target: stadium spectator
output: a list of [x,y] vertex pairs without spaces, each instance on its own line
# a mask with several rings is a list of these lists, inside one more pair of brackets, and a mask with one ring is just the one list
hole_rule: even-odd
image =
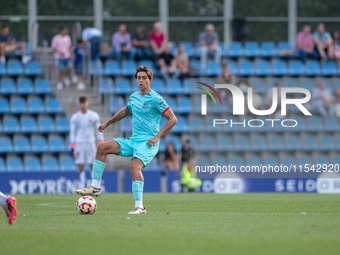
[[234,74],[230,72],[231,66],[229,64],[225,64],[223,68],[223,72],[222,73],[218,75],[217,80],[219,84],[230,84],[235,85],[235,83],[236,79]]
[[134,49],[132,49],[131,38],[130,34],[128,33],[127,32],[127,28],[125,24],[120,24],[117,32],[113,34],[112,39],[112,44],[116,58],[120,63],[122,57],[124,56],[129,60],[135,59],[134,58]]
[[155,22],[153,25],[153,29],[149,34],[149,39],[151,48],[154,55],[154,58],[156,62],[157,60],[159,55],[163,53],[165,49],[167,44],[166,45],[167,40],[166,35],[161,29],[161,23],[159,22]]
[[176,56],[175,58],[177,62],[177,65],[180,71],[180,75],[179,78],[183,80],[185,78],[189,77],[189,56],[184,52],[185,46],[182,44],[181,43],[178,47]]
[[178,155],[172,142],[170,142],[167,146],[164,155],[163,164],[165,168],[172,170],[179,170],[180,168],[179,162]]
[[181,157],[181,161],[182,165],[185,165],[189,163],[190,159],[190,146],[189,139],[185,138],[182,141]]
[[0,45],[0,60],[4,65],[6,61],[5,54],[6,53],[14,53],[16,50],[21,49],[22,63],[25,64],[33,57],[26,55],[25,43],[21,42],[22,43],[16,43],[16,41],[15,37],[13,33],[10,33],[10,29],[8,24],[4,24],[1,26]]
[[145,34],[145,27],[142,25],[141,25],[136,28],[136,32],[133,37],[132,40],[132,44],[133,46],[136,50],[136,59],[137,61],[150,58],[152,54],[151,53],[149,43],[147,38]]
[[89,41],[91,45],[91,59],[98,59],[100,54],[101,46],[103,40],[102,31],[99,30],[99,29],[92,27],[85,27],[85,28],[82,33],[82,38],[86,44]]
[[[70,81],[68,77],[70,76],[73,65],[71,59],[74,59],[73,51],[72,50],[71,39],[69,35],[68,36],[69,29],[63,26],[62,26],[59,33],[53,37],[51,45],[54,52],[54,56],[58,64],[59,75],[58,79],[57,88],[58,89],[60,90],[64,88],[64,85],[69,86],[70,86]],[[65,72],[64,84],[63,86],[62,80],[64,70]]]
[[312,96],[313,101],[312,102],[312,109],[317,112],[323,116],[328,116],[326,115],[333,116],[334,114],[334,97],[329,89],[326,88],[326,85],[324,81],[320,81],[317,87],[318,88],[313,89]]
[[297,51],[299,55],[304,64],[307,57],[311,57],[314,59],[316,59],[316,53],[314,50],[314,39],[312,34],[311,33],[311,29],[309,25],[304,25],[302,29],[297,35],[296,39],[297,43]]
[[159,57],[159,63],[160,69],[162,76],[166,81],[171,78],[174,79],[179,77],[181,73],[179,68],[177,66],[177,62],[173,54],[172,55],[172,50],[173,44],[170,42],[168,42],[165,50]]
[[334,102],[335,106],[335,113],[337,117],[340,117],[340,88],[337,88],[335,92]]
[[77,87],[75,87],[79,90],[83,90],[86,88],[83,82],[83,61],[84,47],[85,45],[83,39],[79,38],[78,40],[77,38],[77,44],[73,49],[74,57],[75,55],[74,62],[74,66],[76,74],[76,78],[78,78],[73,82],[76,83],[77,81]]
[[214,57],[214,61],[218,63],[220,63],[221,57],[221,49],[219,45],[219,35],[213,30],[215,29],[214,25],[209,23],[205,27],[205,31],[201,32],[199,36],[200,48],[201,67],[204,71],[206,68],[208,55],[213,55]]
[[321,57],[323,59],[327,59],[326,51],[328,53],[328,57],[331,58],[333,58],[334,49],[333,48],[333,41],[330,34],[329,33],[325,31],[325,27],[323,23],[320,23],[317,28],[317,32],[316,30],[313,34],[316,50],[317,48],[318,53]]
[[340,35],[339,31],[335,30],[336,31],[333,31],[332,35],[334,51],[334,56],[336,60],[339,60],[340,58],[340,43],[339,38],[340,40]]

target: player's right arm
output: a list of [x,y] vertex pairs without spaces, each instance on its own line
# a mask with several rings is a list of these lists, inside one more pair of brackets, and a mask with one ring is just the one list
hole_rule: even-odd
[[104,123],[100,125],[99,124],[98,131],[102,133],[103,133],[104,130],[109,126],[114,123],[119,121],[124,118],[130,114],[130,110],[129,110],[128,106],[125,106],[124,108],[119,111],[110,119]]

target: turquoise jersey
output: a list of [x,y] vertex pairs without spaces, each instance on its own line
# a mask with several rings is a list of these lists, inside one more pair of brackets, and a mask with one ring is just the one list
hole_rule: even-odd
[[136,139],[148,139],[156,135],[159,131],[159,126],[162,114],[166,112],[170,108],[162,96],[155,92],[152,89],[149,93],[143,96],[138,92],[134,92],[130,97],[127,106],[129,110],[132,114],[132,120],[133,134],[131,138]]

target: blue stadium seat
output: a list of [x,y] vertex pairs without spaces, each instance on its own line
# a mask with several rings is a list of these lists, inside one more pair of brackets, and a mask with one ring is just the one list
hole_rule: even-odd
[[302,136],[302,146],[304,150],[316,150],[318,149],[318,145],[316,136],[314,135],[308,135],[306,134]]
[[330,132],[334,132],[340,130],[340,127],[339,122],[337,117],[325,117],[324,124],[324,130]]
[[34,76],[41,75],[42,73],[42,71],[40,67],[38,62],[36,60],[32,60],[28,62],[27,62],[25,66],[25,74],[29,76]]
[[155,67],[153,61],[149,60],[140,60],[138,64],[138,66],[147,66],[151,69],[154,74],[155,71]]
[[183,89],[181,84],[181,80],[177,79],[169,79],[167,82],[167,92],[170,94],[181,94],[183,93]]
[[333,85],[335,90],[339,88],[340,88],[340,78],[338,77],[334,77],[332,78],[333,82]]
[[0,145],[1,143],[0,149],[0,153],[5,153],[12,152],[13,150],[12,142],[10,137],[8,136],[0,136]]
[[60,117],[60,116],[56,118],[56,131],[63,133],[67,132],[66,133],[70,132],[70,122],[68,118],[66,117]]
[[125,78],[117,78],[116,80],[116,84],[114,92],[116,94],[129,94],[133,92],[131,86],[131,81],[129,79]]
[[126,132],[132,132],[132,119],[131,117],[127,117],[121,120],[121,131]]
[[227,165],[226,157],[223,155],[216,155],[218,156],[213,156],[211,160],[212,164],[212,165],[216,165],[216,164],[222,167]]
[[281,84],[281,80],[280,78],[272,77],[268,77],[264,79],[266,79],[266,84],[268,89],[271,89],[273,87],[277,84]]
[[21,62],[18,60],[9,60],[7,64],[7,74],[12,76],[16,76],[21,75],[23,74],[23,70]]
[[267,145],[266,139],[264,135],[253,135],[250,140],[251,142],[252,150],[256,151],[260,151],[267,150],[268,146]]
[[217,148],[215,149],[221,152],[231,151],[233,147],[232,148],[232,143],[231,136],[229,135],[217,135],[216,139],[217,143]]
[[208,156],[202,155],[200,155],[197,160],[197,165],[202,167],[203,166],[207,166],[211,165]]
[[322,165],[326,164],[328,168],[328,164],[330,163],[328,155],[316,155],[314,158],[314,164],[320,164],[322,168]]
[[90,75],[99,75],[103,74],[103,65],[101,60],[91,60],[89,64],[90,65],[89,67],[89,71]]
[[256,61],[255,67],[257,75],[262,76],[266,76],[271,74],[272,72],[271,68],[270,67],[269,61],[265,60],[260,60]]
[[307,60],[306,63],[306,74],[310,76],[314,76],[322,74],[321,73],[320,67],[318,61],[314,60]]
[[166,147],[171,141],[174,145],[175,149],[177,152],[181,151],[182,147],[182,144],[179,136],[169,135],[168,134],[165,138],[165,141]]
[[6,133],[13,133],[20,132],[20,128],[18,118],[13,116],[5,116],[3,120],[3,131]]
[[298,79],[296,78],[290,77],[287,77],[283,78],[283,86],[286,87],[299,87]]
[[43,95],[52,93],[52,89],[51,89],[49,81],[46,79],[36,79],[35,84],[35,93]]
[[136,73],[135,72],[137,66],[135,61],[133,60],[127,60],[122,63],[122,67],[121,74],[124,75],[128,76],[132,76]]
[[45,137],[44,136],[36,135],[32,137],[31,142],[31,147],[32,151],[38,153],[47,152],[48,150],[47,142]]
[[245,163],[242,156],[238,155],[232,155],[234,156],[229,156],[228,164],[232,165],[230,166],[235,166],[236,168],[240,168],[240,167],[245,165]]
[[278,135],[270,134],[268,137],[268,147],[271,151],[272,150],[280,151],[284,149],[284,144],[282,135]]
[[17,88],[17,92],[24,95],[31,94],[34,92],[33,87],[32,80],[27,78],[20,78],[18,81]]
[[305,164],[309,164],[309,167],[312,163],[312,160],[310,155],[299,155],[301,156],[297,156],[297,163],[298,165],[302,165],[302,168],[304,168]]
[[38,128],[40,132],[47,133],[54,132],[55,130],[54,122],[52,117],[48,116],[43,116],[38,119]]
[[0,114],[2,114],[9,113],[10,111],[9,105],[8,103],[8,99],[6,98],[0,98]]
[[12,114],[13,113],[17,113],[15,114],[22,113],[26,113],[27,111],[26,104],[26,100],[24,98],[18,97],[14,97],[16,98],[12,98],[10,104]]
[[66,150],[63,137],[55,135],[56,136],[51,136],[49,139],[49,149],[50,151],[55,153],[62,152],[66,151]]
[[183,116],[177,116],[177,123],[174,127],[174,129],[173,127],[174,132],[189,132],[190,130],[189,126],[185,117]]
[[182,97],[178,98],[178,106],[177,108],[178,112],[183,113],[189,113],[190,111],[190,98],[188,97]]
[[0,62],[0,76],[6,75],[6,69],[3,63],[4,62]]
[[292,134],[288,134],[285,138],[285,147],[287,150],[291,150],[296,151],[294,150],[299,150],[303,147],[300,144],[300,139],[298,135]]
[[328,61],[323,61],[322,64],[322,74],[326,76],[328,76],[337,75],[338,73],[337,71],[335,62],[332,60],[326,60]]
[[283,54],[284,49],[285,50],[292,51],[292,49],[291,45],[287,42],[278,42],[278,49],[279,53],[281,56],[285,56],[285,54]]
[[115,76],[120,75],[120,71],[119,62],[116,60],[107,60],[105,63],[105,71],[104,71],[106,75],[113,76]]
[[272,71],[274,75],[280,76],[287,75],[288,73],[287,65],[285,60],[279,59],[272,61]]
[[56,157],[52,156],[43,156],[42,159],[42,167],[43,171],[47,172],[52,171],[59,171],[59,165]]
[[203,118],[200,116],[194,116],[190,117],[190,126],[191,132],[202,132],[205,128],[204,121],[203,123]]
[[340,155],[332,155],[331,158],[331,163],[334,164],[339,164],[340,160]]
[[17,92],[15,84],[15,81],[11,78],[2,78],[0,84],[0,94],[9,95],[11,94],[15,94]]
[[219,45],[220,46],[222,53],[222,57],[227,57],[228,55],[227,51],[226,51],[224,42],[221,42],[220,40]]
[[63,111],[63,110],[58,99],[56,98],[47,98],[45,101],[45,110],[46,112],[51,114],[58,113],[62,113]]
[[308,131],[316,132],[321,131],[323,130],[322,119],[321,117],[317,116],[309,116],[307,119],[307,127]]
[[314,78],[310,78],[302,77],[300,79],[300,85],[301,87],[306,89],[310,91],[311,91],[316,87]]
[[256,74],[255,73],[253,65],[253,62],[250,60],[242,60],[241,62],[240,60],[239,67],[239,74],[244,76],[248,76]]
[[268,166],[269,165],[274,166],[278,166],[279,164],[279,163],[278,159],[276,155],[267,155],[263,157],[263,164]]
[[198,149],[201,151],[208,152],[214,151],[216,148],[215,143],[216,145],[215,139],[213,135],[201,135],[199,138],[199,145]]
[[152,82],[151,84],[151,88],[156,92],[160,94],[166,93],[166,90],[165,85],[162,79],[155,78]]
[[[289,128],[293,131],[297,131],[295,132],[302,131],[306,131],[307,129],[305,117],[299,116],[294,116],[292,119],[296,120],[298,124],[295,127]],[[294,125],[294,122],[292,122],[291,125]],[[290,122],[285,123],[287,124]]]
[[21,153],[30,152],[31,150],[29,141],[28,137],[19,135],[17,136],[15,136],[13,140],[14,150],[16,152]]
[[21,131],[27,133],[37,132],[37,127],[35,118],[31,116],[23,116],[21,119]]
[[261,53],[260,51],[258,42],[248,41],[249,42],[245,42],[245,48],[244,46],[245,55],[249,57],[256,57],[261,55]]
[[321,134],[319,138],[319,148],[322,150],[334,150],[336,148],[333,137],[332,135],[325,134]]
[[99,93],[102,94],[112,94],[114,93],[114,89],[113,80],[110,78],[104,78],[100,80]]
[[194,60],[190,60],[189,65],[189,66],[192,70],[194,72],[195,76],[199,76],[201,73],[201,61]]
[[117,112],[125,106],[123,98],[119,97],[115,97],[111,99],[110,110],[111,113],[115,113]]
[[34,156],[26,156],[24,159],[24,167],[25,171],[31,171],[29,172],[36,171],[41,171],[40,159],[38,157]]
[[235,135],[234,140],[233,146],[236,151],[249,151],[251,148],[250,142],[249,141],[248,136],[244,135]]
[[160,138],[159,143],[159,152],[164,152],[165,150],[165,143],[163,138]]
[[223,65],[230,65],[230,72],[233,74],[238,75],[239,72],[236,61],[232,60],[227,60],[229,61],[224,61]]
[[185,78],[183,81],[183,93],[188,94],[190,94],[190,78]]
[[339,151],[340,147],[340,135],[337,135],[335,136],[336,146]]
[[305,74],[304,67],[303,69],[303,64],[301,60],[290,60],[288,64],[289,68],[288,67],[290,75],[297,76],[299,76]]
[[44,108],[43,101],[40,97],[32,97],[28,98],[27,108],[28,112],[34,114],[43,113],[45,112]]
[[280,157],[280,164],[284,165],[282,166],[287,166],[294,165],[295,163],[295,161],[294,156],[290,155],[284,155]]
[[228,55],[232,57],[237,57],[244,56],[244,51],[242,45],[242,43],[240,42],[231,42],[229,45]]
[[78,170],[74,162],[74,161],[73,157],[69,156],[61,156],[59,161],[60,165],[60,170],[63,171],[76,171]]
[[206,74],[210,76],[217,76],[222,73],[222,69],[220,65],[220,63],[217,63],[213,61],[208,61],[207,64]]
[[177,112],[177,108],[175,100],[175,97],[165,97],[167,96],[163,97],[166,102],[170,108],[171,108],[173,112]]
[[265,41],[261,43],[262,55],[266,57],[272,57],[277,56],[278,53],[274,42],[270,41]]
[[24,170],[22,163],[22,161],[20,157],[16,156],[8,156],[6,162],[7,167],[7,171],[12,172],[20,172]]
[[245,157],[245,161],[247,162],[245,162],[247,166],[260,166],[261,164],[261,160],[259,156],[257,155],[246,155]]
[[5,162],[3,158],[1,156],[0,159],[0,172],[5,172],[6,171]]

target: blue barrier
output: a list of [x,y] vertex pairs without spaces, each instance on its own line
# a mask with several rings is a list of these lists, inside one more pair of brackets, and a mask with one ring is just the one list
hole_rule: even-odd
[[[144,171],[143,173],[145,185],[144,186],[144,192],[161,192],[161,176],[162,172],[160,171]],[[126,192],[132,192],[132,180],[131,175],[129,170],[125,170],[127,171],[124,171],[124,187],[123,191]]]

